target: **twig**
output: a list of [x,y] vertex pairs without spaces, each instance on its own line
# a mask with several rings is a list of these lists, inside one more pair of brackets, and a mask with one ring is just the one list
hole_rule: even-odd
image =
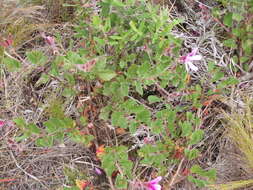
[[109,175],[108,178],[110,184],[110,188],[113,190],[116,190],[112,181],[112,179]]
[[176,178],[177,178],[182,167],[183,161],[184,163],[185,158],[183,158],[180,163],[178,167],[176,172],[171,179],[169,184],[169,188],[171,188],[174,184],[176,180]]
[[129,98],[135,101],[141,105],[142,105],[149,110],[152,111],[152,108],[149,107],[143,103],[131,96],[128,96]]
[[31,178],[39,182],[42,186],[48,190],[50,190],[47,186],[42,183],[38,178],[29,173],[20,166],[17,161],[15,157],[14,156],[12,151],[9,151],[10,154],[17,167],[23,172]]

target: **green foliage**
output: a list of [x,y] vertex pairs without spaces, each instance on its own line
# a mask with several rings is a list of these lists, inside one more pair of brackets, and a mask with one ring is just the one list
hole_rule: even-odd
[[252,18],[253,10],[253,4],[251,0],[246,0],[241,2],[232,0],[220,0],[220,1],[224,7],[219,9],[215,8],[213,14],[221,20],[226,28],[227,33],[226,38],[223,43],[225,46],[235,50],[237,53],[236,59],[233,60],[238,64],[242,66],[245,71],[249,71],[248,70],[247,66],[252,58],[252,54],[253,50],[252,48],[253,40],[253,34],[252,36],[253,28],[253,16]]
[[47,59],[47,57],[43,55],[43,53],[39,51],[30,51],[32,52],[27,52],[27,54],[26,54],[29,61],[33,64],[41,65],[45,63],[46,63]]
[[[223,122],[223,123],[227,130],[228,136],[236,146],[238,149],[242,154],[240,154],[241,160],[244,160],[244,166],[247,170],[251,171],[253,167],[253,163],[252,132],[252,99],[246,97],[245,102],[245,108],[243,112],[238,112],[237,110],[233,110],[230,114],[223,112],[225,118]],[[241,188],[249,186],[253,184],[253,180],[251,179],[247,179],[249,180],[244,180],[234,181],[223,184],[217,184],[209,185],[210,188],[215,189],[228,190],[232,190]]]
[[[51,62],[49,71],[41,75],[36,85],[44,84],[55,78],[59,80],[63,91],[58,91],[60,99],[52,100],[45,110],[47,120],[38,125],[31,123],[27,124],[23,119],[19,118],[14,120],[21,132],[18,138],[20,140],[35,136],[37,146],[48,147],[64,142],[66,136],[74,141],[86,145],[95,140],[93,135],[81,133],[76,123],[77,119],[80,126],[85,127],[90,119],[83,117],[74,119],[64,113],[65,102],[82,94],[76,87],[78,81],[93,83],[97,82],[101,85],[97,91],[88,92],[90,97],[102,96],[107,98],[106,104],[100,111],[99,119],[103,120],[114,128],[124,129],[133,138],[142,126],[148,130],[148,137],[138,144],[135,152],[138,163],[129,160],[131,145],[113,139],[105,150],[100,161],[108,179],[115,177],[115,187],[124,189],[128,187],[128,182],[133,180],[138,176],[142,176],[139,172],[144,166],[158,172],[162,177],[168,173],[168,168],[179,164],[181,159],[192,160],[198,158],[201,151],[196,145],[202,141],[205,135],[203,130],[199,128],[201,121],[196,110],[201,110],[203,106],[203,99],[206,94],[206,90],[201,82],[191,83],[187,81],[189,74],[179,62],[180,51],[182,40],[172,35],[172,29],[182,21],[175,19],[170,19],[169,10],[141,1],[128,0],[124,1],[116,0],[105,0],[100,3],[101,13],[95,15],[89,7],[76,19],[75,32],[75,38],[86,43],[82,48],[68,50],[65,55],[59,55]],[[224,15],[218,14],[226,27],[230,29],[234,36],[225,40],[224,45],[230,48],[238,48],[237,41],[241,40],[245,61],[250,60],[251,44],[250,38],[241,35],[252,29],[245,29],[244,13],[227,11]],[[232,86],[238,84],[238,80],[232,77],[227,77],[222,70],[213,63],[208,63],[208,72],[213,74],[210,80],[218,90],[225,92]],[[214,181],[216,175],[214,170],[205,170],[195,164],[191,169],[192,176],[188,176],[188,180],[200,187],[204,187]],[[38,51],[26,52],[27,60],[35,66],[40,66],[47,63],[48,58]],[[10,58],[4,58],[3,62],[11,72],[21,67],[20,63]],[[185,103],[176,106],[177,96]],[[172,92],[179,95],[173,95],[172,100],[163,90],[168,93]],[[207,96],[214,94],[212,89],[207,92]],[[171,56],[167,55],[168,48],[171,52]],[[221,2],[225,4],[231,1],[227,0]],[[75,8],[80,9],[75,3]],[[72,6],[66,3],[66,7]],[[114,172],[119,174],[113,176]],[[237,29],[236,24],[240,25]]]
[[8,70],[8,71],[12,72],[14,71],[18,71],[21,67],[21,63],[15,59],[7,57],[6,56],[3,60],[3,62],[6,66]]
[[92,141],[94,137],[91,135],[82,135],[80,131],[79,130],[75,128],[75,122],[71,119],[66,117],[62,118],[52,117],[49,120],[43,123],[44,128],[43,129],[32,123],[33,124],[27,124],[24,119],[20,118],[17,118],[13,120],[17,126],[18,126],[22,133],[21,135],[16,138],[16,140],[20,141],[32,137],[30,136],[35,136],[37,137],[35,143],[37,146],[46,147],[50,147],[56,144],[57,143],[63,143],[64,139],[66,135],[72,139],[73,141],[84,144],[86,146]]
[[127,180],[129,180],[133,178],[132,173],[133,163],[128,159],[128,155],[126,154],[127,150],[127,147],[123,146],[119,146],[117,147],[110,147],[106,148],[106,152],[105,153],[102,157],[102,166],[108,176],[111,176],[114,171],[116,171],[120,169],[123,173],[117,176],[116,183],[117,188],[126,188],[127,186]]

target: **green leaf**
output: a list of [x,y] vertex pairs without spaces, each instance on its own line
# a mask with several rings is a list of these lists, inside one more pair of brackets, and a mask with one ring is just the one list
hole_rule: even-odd
[[190,170],[192,174],[193,173],[198,174],[200,175],[203,175],[204,171],[205,172],[200,166],[195,164],[195,165],[192,166]]
[[35,86],[38,87],[43,84],[46,84],[50,79],[49,75],[48,75],[44,73],[42,73],[41,77],[39,79],[36,83]]
[[235,39],[230,38],[230,39],[225,40],[223,41],[223,45],[230,48],[236,48],[237,46]]
[[68,73],[64,73],[64,78],[68,81],[69,85],[73,85],[74,87],[75,83],[75,79],[73,75],[73,74]]
[[233,13],[230,12],[228,13],[224,16],[223,22],[226,26],[231,27],[232,27],[233,21],[232,16],[233,18]]
[[148,96],[148,99],[149,103],[154,103],[159,102],[162,100],[158,97],[153,95],[149,95],[151,96]]
[[84,135],[80,133],[80,131],[75,129],[68,133],[67,134],[74,142],[81,143],[86,146],[88,146],[90,142],[94,139],[94,136],[90,135]]
[[224,77],[224,73],[221,71],[217,71],[219,72],[215,72],[213,78],[212,77],[212,82],[215,82],[219,80]]
[[97,28],[98,27],[100,26],[102,22],[99,16],[97,15],[93,15],[93,26]]
[[48,121],[44,122],[44,126],[46,126],[46,129],[49,133],[53,133],[64,130],[64,129],[71,128],[73,125],[73,121],[71,119],[67,118],[62,119],[54,118],[50,118]]
[[111,176],[113,172],[114,171],[116,170],[116,166],[115,163],[117,160],[115,158],[116,155],[111,151],[107,149],[106,150],[107,153],[102,155],[102,160],[101,158],[102,163],[102,167],[105,171],[108,176]]
[[27,125],[27,127],[28,128],[30,132],[37,134],[40,134],[41,132],[40,128],[36,127],[38,126],[34,124],[31,124]]
[[120,126],[118,127],[126,128],[127,126],[127,121],[125,117],[124,116],[123,112],[116,111],[112,113],[111,117],[112,125],[115,126]]
[[87,61],[85,59],[81,58],[79,54],[78,53],[69,51],[67,54],[67,58],[70,62],[72,64],[83,64]]
[[111,3],[112,6],[119,7],[124,7],[125,5],[125,4],[118,0],[112,0]]
[[15,136],[15,140],[18,142],[21,142],[25,140],[31,136],[31,134],[29,133],[25,133],[27,132],[23,133],[23,135],[16,137]]
[[152,70],[150,64],[148,62],[144,62],[146,63],[141,64],[138,69],[137,72],[139,77],[145,77],[149,76],[150,71]]
[[15,71],[17,71],[20,67],[21,69],[21,63],[18,61],[14,59],[7,57],[6,56],[3,60],[3,62],[6,66],[7,68],[10,72]]
[[62,91],[62,96],[67,97],[71,97],[75,95],[76,95],[76,91],[72,88],[71,87],[69,88],[64,88],[63,93]]
[[119,36],[110,36],[108,37],[114,40],[120,40],[124,38],[120,36]]
[[147,124],[150,122],[151,118],[151,114],[149,110],[143,109],[143,110],[137,113],[136,116],[136,120],[139,121],[143,122]]
[[28,60],[33,64],[40,65],[46,63],[47,59],[47,57],[43,55],[44,54],[40,51],[32,51],[27,53],[26,53]]
[[80,188],[78,187],[63,187],[63,190],[80,190]]
[[137,29],[134,21],[130,21],[129,26],[130,24],[131,29],[139,35],[141,36],[144,34],[142,32]]
[[120,175],[117,175],[116,182],[116,187],[120,189],[124,189],[128,187],[127,186],[128,183],[126,178]]
[[128,96],[129,92],[129,84],[128,83],[124,81],[120,81],[120,85],[119,92],[121,96]]
[[109,118],[110,113],[112,109],[112,106],[110,105],[106,105],[108,106],[103,107],[100,112],[99,118],[104,120],[108,120]]
[[199,165],[193,165],[190,170],[192,174],[193,173],[197,174],[203,177],[208,177],[208,179],[213,180],[217,179],[216,178],[216,173],[215,169],[206,170],[208,171],[202,169]]
[[232,17],[234,21],[235,20],[239,22],[243,20],[244,18],[242,14],[238,13],[236,13],[234,12]]
[[239,28],[232,28],[232,34],[236,36],[236,37],[240,37],[242,34],[241,28],[237,27]]
[[185,149],[185,152],[184,150],[186,157],[190,160],[192,160],[198,157],[199,155],[199,151],[197,149],[193,149],[191,150]]
[[204,134],[203,130],[197,130],[194,132],[193,133],[190,138],[191,138],[190,142],[188,143],[191,145],[196,144],[202,140],[204,135]]
[[181,124],[182,132],[181,136],[184,137],[191,135],[192,131],[192,126],[190,122],[184,122]]
[[118,75],[113,71],[111,70],[106,70],[102,72],[100,72],[98,73],[98,77],[103,80],[105,81],[109,81],[115,77],[116,76]]
[[135,81],[134,85],[135,83],[135,88],[138,93],[142,96],[143,94],[143,90],[142,83],[138,81]]
[[214,70],[215,66],[215,62],[210,61],[209,63],[208,61],[208,71],[211,72]]
[[205,187],[207,184],[207,182],[203,180],[198,179],[192,176],[188,176],[188,180],[193,183],[197,186],[201,188],[201,187]]
[[45,136],[43,137],[42,137],[36,140],[35,142],[36,146],[45,147],[49,147],[53,146],[53,140],[54,142],[53,136]]
[[24,119],[20,117],[13,119],[13,122],[21,129],[25,129],[27,124],[26,123]]

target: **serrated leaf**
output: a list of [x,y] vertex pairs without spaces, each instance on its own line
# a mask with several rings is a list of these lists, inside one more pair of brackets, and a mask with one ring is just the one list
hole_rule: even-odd
[[18,61],[14,59],[7,57],[3,59],[3,63],[5,64],[7,68],[10,72],[15,71],[17,71],[20,67],[21,69],[21,63]]
[[[130,24],[131,29],[139,35],[141,36],[144,34],[142,32],[137,29],[134,21],[130,21],[129,26]],[[133,38],[132,40],[134,40]],[[137,36],[136,35],[136,37],[137,37]]]
[[148,99],[149,103],[154,103],[159,102],[162,100],[158,97],[153,95],[149,95],[151,96],[148,96]]
[[200,187],[205,187],[207,184],[207,182],[203,180],[198,179],[192,176],[188,176],[188,180],[193,183],[197,186]]
[[116,187],[120,189],[122,189],[123,187],[123,189],[127,188],[127,179],[126,179],[120,175],[118,175],[116,179]]
[[136,80],[135,85],[136,90],[142,97],[143,93],[143,88],[141,83],[137,81]]
[[45,147],[49,147],[53,146],[53,140],[54,140],[52,136],[44,136],[46,137],[42,137],[36,140],[35,142],[36,146]]
[[104,81],[109,81],[115,77],[116,76],[118,75],[113,71],[111,70],[105,70],[105,71],[98,73],[98,77]]
[[182,132],[181,136],[184,137],[191,135],[192,131],[192,126],[190,122],[183,122],[181,126],[182,130]]
[[35,86],[38,87],[43,84],[46,84],[50,79],[50,78],[47,74],[43,73],[42,73],[41,77],[39,79],[36,83]]
[[25,129],[26,125],[26,123],[24,119],[20,117],[13,119],[13,122],[21,129]]
[[28,128],[30,132],[37,134],[40,134],[41,133],[41,129],[37,127],[38,126],[34,124],[31,124],[27,125],[27,127]]
[[235,20],[239,22],[244,19],[243,15],[239,13],[233,13],[232,17],[234,21]]
[[100,26],[102,22],[99,16],[97,15],[93,15],[93,19],[92,22],[93,20],[93,25],[96,27]]
[[121,112],[116,111],[112,113],[111,117],[112,125],[114,126],[118,126],[120,127],[125,128],[127,127],[126,123],[127,125],[127,122],[126,118],[125,118],[123,113]]
[[230,48],[236,48],[237,46],[235,39],[231,39],[233,38],[229,39],[223,41],[223,45]]
[[233,13],[230,12],[228,13],[224,16],[223,22],[226,26],[231,27],[232,27],[233,20],[232,16],[233,18]]
[[44,54],[40,51],[33,51],[29,52],[26,54],[29,61],[33,64],[40,65],[46,63],[47,59],[47,57],[43,55]]
[[204,135],[204,134],[203,130],[197,130],[195,131],[194,131],[190,138],[190,140],[189,144],[191,145],[196,144],[202,140]]
[[199,153],[200,152],[196,149],[192,149],[192,150],[185,149],[185,152],[184,150],[186,157],[190,160],[192,160],[198,157]]
[[111,3],[112,6],[119,7],[124,7],[125,6],[124,3],[120,2],[122,1],[116,0],[112,0]]

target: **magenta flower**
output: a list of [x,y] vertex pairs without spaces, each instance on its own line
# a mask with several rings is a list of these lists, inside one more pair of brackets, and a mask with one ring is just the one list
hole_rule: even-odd
[[47,36],[44,38],[47,44],[54,47],[56,46],[55,43],[55,39],[54,38],[50,36]]
[[202,56],[197,54],[198,49],[196,48],[191,51],[193,52],[191,52],[185,56],[180,57],[180,59],[185,65],[187,72],[189,72],[191,70],[196,71],[194,72],[198,71],[198,67],[196,67],[193,63],[193,61],[198,61],[202,59]]
[[102,173],[102,172],[99,168],[95,167],[95,173],[99,175],[103,174]]
[[160,176],[148,182],[145,182],[144,185],[146,188],[146,190],[161,190],[161,185],[157,184],[162,180],[162,177]]
[[12,36],[8,36],[8,38],[2,41],[0,41],[0,46],[5,47],[3,48],[8,48],[9,47],[13,44],[13,40]]
[[7,123],[5,121],[0,121],[0,127],[2,127]]
[[51,47],[54,53],[54,54],[58,52],[55,41],[55,38],[50,36],[46,36],[44,32],[42,32],[41,35],[44,39],[47,44]]

